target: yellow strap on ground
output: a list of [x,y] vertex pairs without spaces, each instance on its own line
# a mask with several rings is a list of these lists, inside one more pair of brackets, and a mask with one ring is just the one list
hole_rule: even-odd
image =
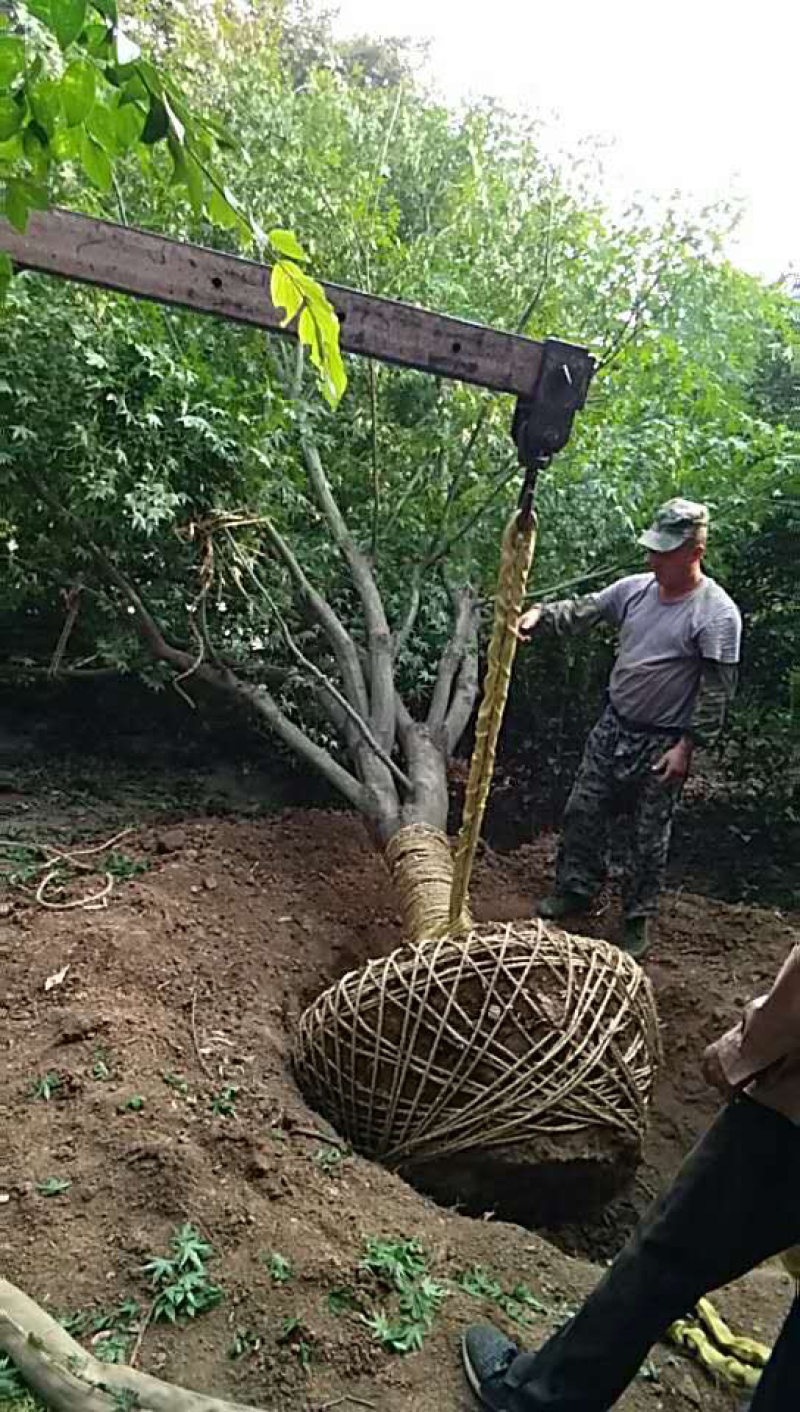
[[462,918],[468,914],[469,882],[493,774],[497,742],[504,714],[518,641],[517,630],[536,541],[536,518],[532,516],[526,528],[520,528],[519,513],[515,511],[504,532],[495,604],[494,625],[488,656],[488,664],[466,791],[462,825],[455,851],[453,882],[450,899],[450,929],[456,936],[462,929]]
[[701,1299],[696,1307],[697,1321],[679,1320],[670,1326],[666,1336],[671,1342],[689,1352],[716,1378],[738,1389],[752,1389],[757,1385],[761,1372],[771,1356],[771,1349],[758,1341],[733,1333],[709,1299]]

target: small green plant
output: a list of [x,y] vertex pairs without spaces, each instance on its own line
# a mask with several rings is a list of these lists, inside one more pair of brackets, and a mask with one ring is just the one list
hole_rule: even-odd
[[147,1276],[151,1288],[156,1294],[151,1317],[153,1321],[164,1320],[174,1323],[180,1318],[193,1318],[217,1305],[223,1297],[223,1290],[211,1281],[206,1266],[207,1261],[213,1257],[213,1249],[192,1225],[186,1224],[174,1232],[170,1243],[171,1255],[167,1257],[155,1257],[142,1266],[142,1273]]
[[313,1345],[310,1334],[300,1317],[287,1317],[282,1321],[281,1330],[276,1340],[279,1345],[287,1346],[300,1363],[304,1371],[308,1371],[313,1360]]
[[531,1322],[530,1313],[547,1313],[547,1308],[524,1283],[517,1283],[509,1293],[505,1291],[501,1283],[482,1266],[474,1265],[455,1278],[456,1285],[474,1298],[495,1303],[512,1321],[523,1325]]
[[274,1252],[264,1258],[271,1280],[276,1284],[284,1284],[290,1281],[294,1273],[294,1269],[291,1261],[278,1252]]
[[337,1317],[347,1312],[359,1311],[361,1307],[358,1299],[350,1287],[335,1287],[328,1292],[327,1299],[328,1312]]
[[119,1412],[135,1412],[141,1406],[138,1394],[129,1389],[106,1389],[112,1398]]
[[328,1145],[317,1150],[314,1157],[314,1162],[327,1172],[337,1171],[347,1160],[350,1155],[348,1151],[336,1146]]
[[261,1337],[246,1329],[237,1329],[234,1333],[232,1344],[228,1351],[228,1358],[234,1361],[260,1350],[262,1342]]
[[52,1197],[63,1193],[70,1189],[72,1184],[71,1180],[65,1178],[51,1177],[37,1185],[37,1190],[39,1194],[45,1197]]
[[25,1387],[18,1373],[15,1365],[7,1354],[0,1354],[0,1403],[7,1401],[14,1401],[22,1397],[25,1392]]
[[148,861],[140,859],[135,859],[123,852],[117,852],[113,851],[105,855],[103,861],[104,871],[110,874],[118,881],[126,881],[148,870],[150,866]]
[[39,1099],[49,1102],[53,1095],[63,1087],[63,1078],[56,1071],[51,1071],[33,1081],[28,1095],[33,1099]]
[[121,1113],[130,1112],[139,1112],[145,1107],[145,1100],[143,1096],[139,1095],[134,1095],[117,1105],[117,1112]]
[[403,1287],[409,1280],[424,1274],[427,1268],[427,1259],[424,1249],[417,1240],[388,1240],[369,1237],[366,1243],[366,1252],[361,1264],[363,1268],[377,1275],[387,1283],[397,1288]]
[[181,1075],[167,1072],[162,1075],[165,1084],[175,1092],[184,1097],[188,1096],[189,1090],[189,1086],[188,1081]]
[[93,1066],[91,1070],[91,1077],[98,1082],[107,1082],[113,1077],[107,1054],[102,1050],[95,1051]]
[[99,1361],[111,1364],[125,1363],[131,1342],[131,1333],[113,1330],[96,1339],[93,1344],[93,1354]]
[[417,1240],[392,1240],[368,1238],[362,1268],[371,1272],[398,1295],[395,1312],[383,1308],[359,1317],[376,1340],[390,1351],[402,1354],[420,1350],[448,1291],[445,1285],[434,1280],[429,1273],[427,1253]]
[[212,1100],[211,1107],[212,1115],[217,1116],[231,1117],[236,1115],[236,1099],[239,1089],[237,1085],[227,1085]]

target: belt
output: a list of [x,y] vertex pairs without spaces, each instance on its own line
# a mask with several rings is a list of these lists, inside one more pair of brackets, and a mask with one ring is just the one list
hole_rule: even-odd
[[683,728],[675,726],[669,727],[634,721],[622,715],[608,699],[608,708],[620,726],[628,732],[679,738],[683,733]]

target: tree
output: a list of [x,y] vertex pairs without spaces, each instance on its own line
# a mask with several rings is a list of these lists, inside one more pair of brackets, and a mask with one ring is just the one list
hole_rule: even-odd
[[[189,694],[199,680],[243,704],[363,812],[381,846],[409,823],[445,829],[448,767],[476,700],[480,630],[496,570],[497,548],[516,488],[517,464],[508,437],[510,407],[473,389],[354,363],[350,397],[334,418],[308,394],[302,360],[257,335],[96,294],[48,288],[28,279],[9,298],[16,361],[0,393],[11,436],[3,460],[13,589],[20,604],[46,597],[48,584],[84,588],[77,626],[93,664],[138,669]],[[538,335],[555,330],[595,346],[601,370],[574,440],[542,487],[543,535],[538,588],[586,581],[630,559],[631,530],[656,500],[691,487],[729,514],[727,540],[771,491],[777,463],[795,443],[753,408],[748,391],[761,332],[776,318],[772,293],[726,266],[714,248],[720,215],[609,218],[581,167],[568,180],[539,154],[536,125],[491,105],[479,104],[458,119],[417,89],[369,86],[339,70],[311,64],[300,91],[260,22],[263,7],[214,31],[173,23],[168,40],[192,93],[201,88],[251,155],[234,170],[247,209],[284,212],[331,277]],[[205,218],[184,212],[181,190],[147,184],[138,168],[120,174],[122,198],[136,218],[170,231],[180,210],[197,239],[209,237]]]

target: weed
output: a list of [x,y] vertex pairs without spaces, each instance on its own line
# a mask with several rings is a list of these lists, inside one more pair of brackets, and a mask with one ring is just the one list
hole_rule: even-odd
[[448,1291],[446,1286],[434,1280],[428,1270],[428,1256],[417,1240],[389,1240],[369,1238],[361,1267],[371,1272],[398,1294],[396,1313],[392,1314],[386,1309],[380,1309],[369,1315],[359,1315],[376,1340],[392,1352],[403,1353],[420,1350]]
[[142,1273],[148,1277],[151,1289],[155,1291],[157,1296],[153,1305],[152,1318],[154,1322],[160,1319],[175,1323],[179,1317],[193,1318],[218,1304],[223,1297],[223,1291],[210,1280],[205,1262],[213,1256],[212,1247],[202,1239],[199,1232],[188,1223],[173,1232],[171,1243],[171,1256],[153,1258],[142,1267]]
[[327,1300],[328,1312],[337,1317],[347,1312],[354,1311],[359,1311],[361,1306],[357,1297],[349,1287],[335,1287],[328,1292]]
[[317,1150],[314,1156],[314,1162],[327,1172],[337,1171],[347,1160],[350,1154],[341,1148],[334,1146],[324,1146]]
[[23,1396],[25,1392],[25,1387],[18,1373],[15,1365],[7,1354],[0,1353],[0,1402],[11,1401]]
[[103,1050],[97,1050],[95,1053],[93,1066],[91,1070],[91,1077],[95,1080],[101,1082],[109,1081],[112,1077],[112,1073],[108,1058]]
[[294,1273],[294,1269],[291,1261],[278,1252],[274,1252],[269,1256],[264,1256],[264,1262],[267,1266],[271,1280],[276,1284],[284,1284],[290,1281]]
[[125,1363],[131,1340],[131,1332],[109,1331],[96,1338],[93,1342],[93,1352],[98,1361],[112,1364]]
[[495,1303],[510,1319],[519,1324],[527,1324],[531,1322],[529,1311],[539,1313],[547,1313],[547,1309],[524,1283],[517,1283],[510,1292],[505,1292],[500,1282],[489,1273],[483,1266],[474,1265],[455,1278],[456,1285],[474,1298]]
[[233,1341],[228,1353],[229,1360],[236,1360],[260,1350],[262,1342],[261,1338],[248,1329],[237,1329],[234,1333]]
[[213,1099],[211,1105],[212,1115],[230,1117],[236,1115],[236,1099],[239,1089],[237,1085],[228,1085],[219,1092]]
[[313,1360],[313,1344],[308,1330],[299,1317],[287,1317],[282,1321],[281,1330],[276,1340],[279,1345],[287,1346],[299,1361],[304,1370],[308,1371]]
[[134,1112],[138,1112],[142,1110],[145,1104],[145,1100],[143,1096],[139,1095],[134,1095],[117,1105],[117,1113],[124,1113],[129,1111]]
[[366,1243],[366,1252],[361,1264],[363,1268],[377,1275],[387,1283],[398,1288],[405,1282],[423,1274],[427,1268],[427,1258],[423,1248],[417,1240],[387,1240],[369,1237]]
[[103,856],[103,870],[112,875],[117,881],[126,881],[148,870],[150,865],[147,860],[135,859],[123,852],[113,851]]
[[50,1071],[33,1082],[29,1091],[29,1096],[33,1099],[40,1099],[49,1102],[51,1098],[63,1085],[63,1077],[56,1072]]
[[72,1183],[70,1179],[54,1177],[50,1177],[43,1182],[37,1185],[37,1190],[39,1194],[45,1197],[53,1197],[66,1191],[71,1187]]
[[164,1083],[174,1091],[184,1097],[188,1097],[189,1089],[188,1081],[183,1076],[168,1072],[162,1075]]

